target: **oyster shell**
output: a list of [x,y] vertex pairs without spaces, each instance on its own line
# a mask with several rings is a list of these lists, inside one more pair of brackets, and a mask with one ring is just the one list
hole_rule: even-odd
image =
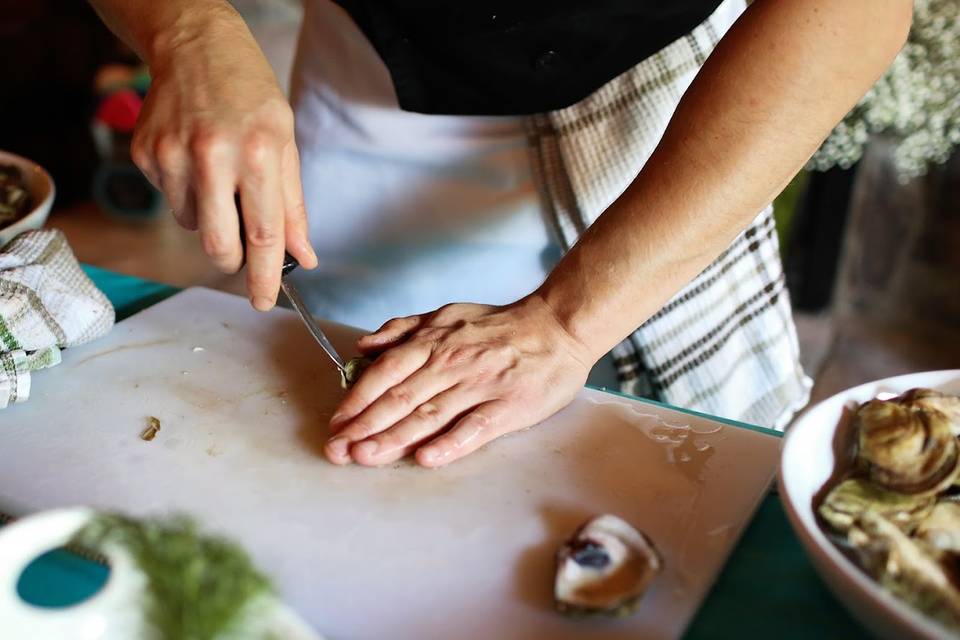
[[956,436],[960,436],[960,397],[943,393],[929,388],[914,388],[893,399],[893,401],[915,408],[938,411],[944,414],[950,423],[952,431]]
[[872,400],[861,405],[855,416],[859,445],[859,461],[871,480],[887,490],[910,494],[935,494],[951,485],[960,471],[960,449],[948,418],[938,410],[896,401]]
[[355,357],[346,362],[344,370],[341,371],[341,385],[343,389],[350,389],[356,381],[367,367],[372,363],[372,359],[365,357]]
[[828,535],[838,546],[857,556],[858,563],[887,591],[950,628],[955,633],[960,632],[960,479],[960,398],[918,387],[889,400],[872,400],[858,407],[853,421],[857,434],[856,462],[849,478],[833,486],[817,508]]
[[922,542],[915,542],[890,521],[875,512],[867,510],[859,516],[849,530],[848,541],[858,552],[863,567],[888,591],[955,631],[960,630],[960,596],[945,566],[930,553]]
[[909,533],[923,520],[928,517],[934,507],[935,496],[907,495],[888,491],[866,480],[851,477],[833,488],[822,502],[818,510],[821,517],[837,532],[846,533],[858,517],[865,511],[870,510],[880,514],[895,524],[902,530]]
[[584,523],[560,548],[557,555],[557,567],[554,590],[555,604],[558,611],[568,614],[599,614],[622,616],[632,613],[638,608],[642,596],[661,568],[662,559],[651,541],[645,535],[617,516],[605,514]]

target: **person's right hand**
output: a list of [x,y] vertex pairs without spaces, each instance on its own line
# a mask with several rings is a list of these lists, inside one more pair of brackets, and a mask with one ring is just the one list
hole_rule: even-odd
[[285,248],[306,268],[316,267],[317,259],[309,243],[292,112],[277,83],[272,70],[240,16],[228,8],[179,22],[162,38],[150,63],[152,82],[133,137],[131,152],[134,162],[165,195],[179,224],[188,229],[199,230],[203,249],[220,270],[233,274],[243,265],[244,253],[240,242],[238,213],[234,196],[238,193],[245,227],[248,295],[254,307],[264,312],[274,305],[278,292]]

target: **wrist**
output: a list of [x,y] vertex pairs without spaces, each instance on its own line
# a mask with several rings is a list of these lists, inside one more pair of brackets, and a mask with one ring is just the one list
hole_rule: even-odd
[[155,4],[155,14],[150,21],[146,21],[137,39],[140,44],[140,55],[148,65],[154,75],[175,60],[179,55],[188,54],[193,45],[216,41],[219,32],[245,30],[245,25],[239,14],[224,0],[174,0]]
[[538,319],[539,326],[552,329],[562,342],[566,344],[577,360],[583,364],[588,370],[605,354],[607,350],[573,331],[572,317],[564,312],[565,306],[551,304],[542,287],[523,299],[520,303],[532,310]]

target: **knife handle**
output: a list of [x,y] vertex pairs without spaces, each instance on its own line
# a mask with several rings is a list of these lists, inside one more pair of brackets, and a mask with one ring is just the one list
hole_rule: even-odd
[[[242,256],[241,268],[244,266],[246,258],[246,243],[245,228],[240,201],[239,194],[235,194],[235,203],[238,214],[239,232],[241,242]],[[281,278],[287,275],[299,266],[299,262],[290,253],[285,251],[281,272]]]

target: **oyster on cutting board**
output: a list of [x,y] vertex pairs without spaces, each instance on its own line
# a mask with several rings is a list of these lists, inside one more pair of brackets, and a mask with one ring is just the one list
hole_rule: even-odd
[[626,616],[636,611],[644,593],[662,567],[662,559],[651,541],[645,535],[617,516],[606,514],[592,519],[584,524],[560,548],[557,554],[557,567],[554,589],[555,607],[562,613],[573,615],[600,614],[614,616]]
[[955,486],[960,472],[960,398],[929,389],[913,389],[888,400],[873,399],[858,406],[852,423],[856,432],[856,454],[852,469],[827,491],[817,510],[823,526],[835,543],[849,554],[882,588],[956,632],[960,632],[960,497]]
[[351,388],[370,364],[372,364],[372,359],[365,357],[355,357],[346,362],[344,370],[341,371],[341,387],[346,390]]

